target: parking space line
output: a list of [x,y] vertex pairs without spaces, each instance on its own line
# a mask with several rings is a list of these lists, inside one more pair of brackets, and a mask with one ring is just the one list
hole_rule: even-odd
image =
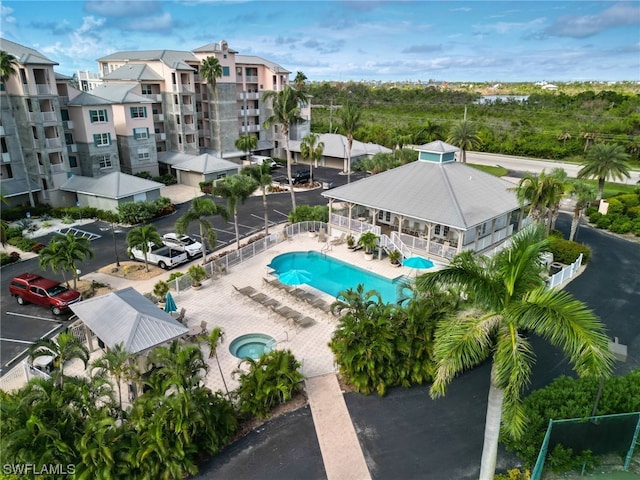
[[25,314],[14,312],[6,312],[7,315],[11,315],[28,318],[56,323],[61,324],[62,322],[61,320],[57,319],[52,319],[44,317],[37,316]]
[[30,341],[22,340],[6,338],[7,337],[0,337],[0,341],[4,341],[13,343],[26,344],[31,345],[35,343],[36,342]]
[[278,210],[275,210],[274,208],[274,212],[279,214],[286,218],[288,218],[288,214],[286,214]]

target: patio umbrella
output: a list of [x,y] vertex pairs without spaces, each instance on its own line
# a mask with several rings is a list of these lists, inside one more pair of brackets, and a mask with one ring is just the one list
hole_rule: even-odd
[[177,307],[175,302],[170,292],[167,292],[166,296],[165,303],[164,311],[168,313],[177,311]]
[[311,279],[311,273],[305,270],[294,269],[281,273],[278,277],[281,282],[288,285],[299,285],[304,283],[308,283]]
[[426,269],[430,268],[434,266],[433,262],[429,260],[419,256],[416,256],[405,259],[402,265],[410,268],[421,269]]

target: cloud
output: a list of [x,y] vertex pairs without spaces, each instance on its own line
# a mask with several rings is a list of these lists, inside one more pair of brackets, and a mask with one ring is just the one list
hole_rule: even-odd
[[341,51],[346,42],[343,40],[321,41],[314,39],[309,39],[309,40],[302,42],[302,46],[316,51],[321,54],[333,54]]
[[0,18],[2,19],[2,23],[12,23],[10,24],[16,23],[16,18],[12,15],[14,11],[12,8],[2,5],[0,5]]
[[42,51],[47,54],[68,57],[77,60],[85,61],[86,57],[93,58],[99,52],[104,51],[104,43],[101,36],[101,28],[105,23],[105,18],[96,18],[92,16],[83,17],[83,21],[82,25],[68,35],[70,41],[64,44],[57,42],[51,45],[41,47]]
[[84,6],[84,10],[89,13],[93,13],[107,17],[128,17],[138,15],[147,15],[161,10],[161,4],[155,0],[139,1],[113,0],[88,0]]
[[404,49],[400,52],[405,53],[419,53],[417,54],[436,52],[442,51],[442,45],[415,45]]
[[492,32],[498,34],[508,34],[514,32],[523,32],[529,30],[540,28],[542,24],[544,24],[546,20],[545,18],[537,18],[527,22],[497,22],[488,24],[474,25],[472,28],[488,32]]
[[72,32],[73,30],[68,20],[65,19],[61,22],[55,22],[51,21],[49,22],[31,22],[31,26],[35,27],[36,29],[48,31],[54,35],[66,35]]
[[640,8],[630,3],[619,3],[603,11],[597,15],[587,15],[583,16],[569,15],[558,18],[552,25],[543,31],[543,36],[569,37],[572,38],[583,38],[590,37],[609,29],[633,25],[640,25]]
[[145,16],[143,22],[135,18],[130,19],[120,25],[124,30],[135,31],[154,32],[152,31],[170,33],[175,26],[175,23],[171,15],[167,12],[161,14],[152,16]]

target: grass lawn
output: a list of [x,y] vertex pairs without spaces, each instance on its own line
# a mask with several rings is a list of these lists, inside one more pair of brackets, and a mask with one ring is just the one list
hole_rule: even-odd
[[501,177],[507,175],[508,171],[506,168],[497,166],[492,166],[473,164],[468,163],[469,166],[489,174],[493,175],[497,177]]

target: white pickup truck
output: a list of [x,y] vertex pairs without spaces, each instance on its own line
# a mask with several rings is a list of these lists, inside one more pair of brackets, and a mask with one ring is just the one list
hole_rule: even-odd
[[[162,246],[158,247],[151,243],[149,245],[149,250],[147,253],[147,259],[148,263],[156,265],[163,269],[169,269],[188,261],[187,253],[167,246]],[[128,253],[131,260],[144,261],[144,253],[139,248],[130,248]]]

